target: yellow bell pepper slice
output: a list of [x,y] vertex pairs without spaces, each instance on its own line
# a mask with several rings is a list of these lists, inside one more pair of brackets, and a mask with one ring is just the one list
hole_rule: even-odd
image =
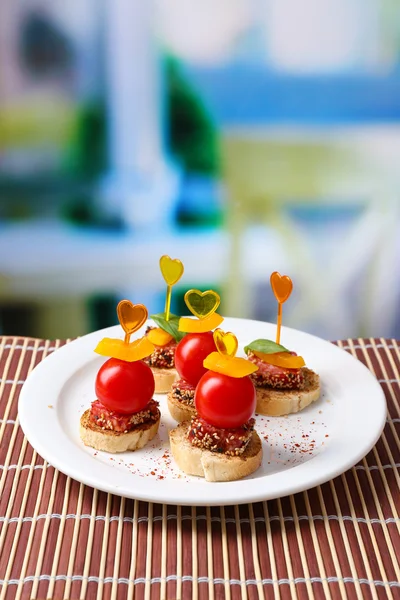
[[165,331],[161,328],[155,328],[150,330],[147,334],[147,338],[155,345],[161,347],[166,345],[174,339],[172,335]]
[[269,354],[261,353],[263,352],[253,351],[256,356],[265,362],[269,364],[284,368],[293,369],[298,369],[305,366],[305,360],[300,356],[294,356],[287,352],[281,352]]
[[223,322],[223,317],[217,313],[213,313],[213,314],[203,319],[196,319],[188,317],[181,317],[179,321],[179,331],[187,333],[202,333],[211,331],[219,326]]
[[236,378],[241,378],[249,375],[258,370],[257,365],[243,358],[237,357],[231,357],[224,355],[222,355],[218,352],[213,352],[203,361],[203,365],[206,369],[229,376]]
[[122,340],[119,339],[105,338],[101,340],[95,349],[95,352],[101,355],[122,360],[128,362],[133,362],[141,360],[152,354],[155,349],[153,343],[145,336],[131,343],[127,344]]

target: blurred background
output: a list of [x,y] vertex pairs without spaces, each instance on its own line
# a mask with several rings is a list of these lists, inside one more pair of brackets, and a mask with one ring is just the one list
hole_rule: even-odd
[[165,290],[157,262],[163,253],[183,260],[186,272],[173,296],[173,312],[187,313],[182,298],[187,288],[216,289],[221,293],[223,315],[276,320],[276,304],[269,286],[269,274],[276,269],[294,279],[294,293],[284,308],[283,323],[330,339],[360,336],[400,337],[400,4],[393,0],[135,0],[2,0],[0,7],[0,333],[41,337],[72,337],[116,323],[115,305],[122,296],[147,305],[150,313],[163,311]]

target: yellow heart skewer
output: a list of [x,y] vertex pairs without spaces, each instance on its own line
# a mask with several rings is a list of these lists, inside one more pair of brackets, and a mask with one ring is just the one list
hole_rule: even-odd
[[168,321],[170,317],[170,309],[172,293],[172,286],[168,285],[167,286],[166,300],[165,307],[165,315],[166,321]]
[[204,292],[196,289],[192,289],[185,292],[184,300],[188,308],[192,314],[200,319],[205,319],[209,317],[214,313],[215,313],[220,304],[220,297],[218,293],[212,290],[208,290]]
[[249,375],[258,370],[258,366],[248,360],[241,358],[235,356],[238,348],[238,341],[235,335],[230,332],[224,332],[220,329],[216,329],[213,334],[214,340],[217,348],[217,352],[213,352],[207,356],[203,363],[204,367],[212,371],[236,378],[241,378]]
[[223,319],[216,311],[220,303],[220,298],[219,294],[212,290],[208,290],[204,292],[196,289],[192,289],[185,292],[184,300],[189,310],[196,318],[186,317],[181,317],[179,323],[179,331],[187,333],[201,333],[211,331],[220,325]]
[[233,333],[229,332],[224,332],[220,329],[215,329],[213,336],[218,352],[223,355],[230,357],[235,357],[238,347],[238,341],[236,337]]
[[280,342],[281,327],[282,321],[282,307],[283,303],[287,301],[290,296],[292,292],[293,286],[292,281],[288,275],[281,276],[279,272],[276,271],[271,274],[270,278],[270,282],[274,295],[277,300],[278,304],[277,327],[276,343],[279,344]]
[[178,259],[172,259],[167,255],[163,255],[160,259],[159,263],[161,272],[164,279],[167,284],[166,300],[165,305],[165,318],[167,322],[170,317],[170,309],[172,293],[172,287],[179,281],[182,276],[184,271],[184,267],[182,262]]

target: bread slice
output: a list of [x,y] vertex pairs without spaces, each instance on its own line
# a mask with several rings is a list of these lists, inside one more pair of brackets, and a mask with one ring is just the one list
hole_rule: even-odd
[[305,383],[303,390],[291,390],[279,389],[256,386],[256,397],[257,401],[256,408],[256,413],[269,416],[280,416],[298,412],[319,398],[320,394],[320,383],[319,376],[310,369],[303,367]]
[[261,464],[263,454],[261,440],[256,432],[253,431],[248,445],[244,453],[239,456],[230,456],[213,452],[193,446],[187,438],[187,432],[191,422],[182,422],[174,429],[169,432],[171,451],[174,458],[177,464],[181,470],[190,475],[195,475],[201,477],[205,477],[206,481],[213,482],[224,482],[237,480],[247,476],[256,471]]
[[117,453],[136,450],[144,446],[155,437],[159,429],[161,413],[158,410],[158,417],[156,421],[150,421],[136,426],[130,431],[126,433],[107,430],[91,423],[89,419],[90,411],[88,408],[83,414],[80,420],[80,435],[85,445],[89,446],[102,451],[113,453]]
[[155,393],[159,394],[166,393],[170,391],[173,383],[178,379],[179,375],[175,368],[169,368],[171,369],[163,368],[151,367],[154,376],[155,384]]
[[195,415],[196,411],[195,407],[184,403],[176,399],[170,391],[167,397],[167,402],[169,410],[171,415],[176,421],[180,423],[186,421],[190,421],[191,417]]

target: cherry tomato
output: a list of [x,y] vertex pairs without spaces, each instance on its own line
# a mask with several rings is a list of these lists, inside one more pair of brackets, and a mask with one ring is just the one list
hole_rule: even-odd
[[210,354],[216,350],[212,332],[204,333],[189,333],[181,340],[177,346],[175,353],[175,366],[180,376],[195,387],[200,379],[208,370],[203,365],[204,359]]
[[129,362],[113,358],[111,358],[103,364],[98,373],[95,384],[95,390],[97,397],[104,406],[110,410],[123,414],[131,414],[142,410],[153,397],[155,386],[154,377],[150,367],[142,361]]
[[233,428],[240,427],[250,419],[255,411],[256,403],[256,395],[254,385],[249,377],[235,378],[222,374],[211,371],[208,371],[200,380],[197,386],[195,394],[195,407],[199,414],[204,420],[213,425],[220,428]]

